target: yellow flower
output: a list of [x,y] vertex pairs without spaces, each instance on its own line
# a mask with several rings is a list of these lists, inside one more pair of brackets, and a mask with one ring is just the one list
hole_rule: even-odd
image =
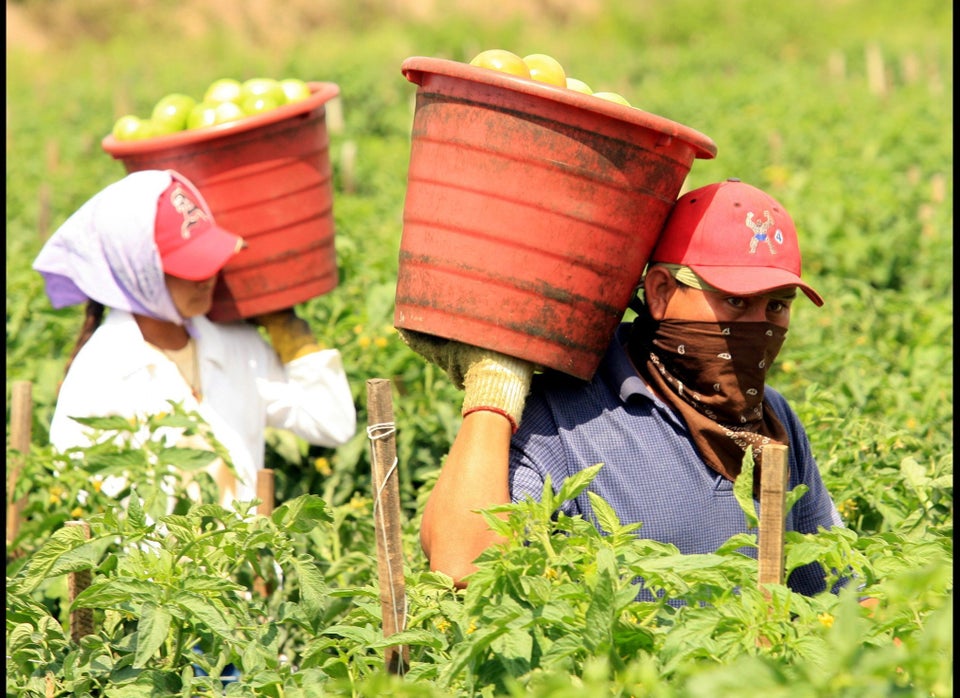
[[99,493],[102,489],[103,479],[99,476],[95,476],[92,481],[92,487],[95,492]]
[[435,627],[442,633],[445,633],[450,627],[450,622],[443,618],[438,619],[440,620],[435,620],[434,623]]
[[360,336],[358,339],[358,344],[361,348],[365,349],[370,346],[371,342],[370,338],[365,336]]
[[319,457],[315,459],[314,464],[315,470],[320,474],[324,476],[329,476],[333,473],[329,461],[326,457]]
[[354,494],[349,504],[352,509],[357,510],[363,509],[367,506],[368,500],[358,494]]
[[353,331],[355,335],[359,335],[362,334],[363,330],[363,326],[359,324],[353,327]]
[[557,579],[559,575],[556,569],[552,568],[547,568],[544,573],[544,577],[552,580]]
[[467,634],[471,634],[476,631],[477,627],[475,621],[471,621],[466,631]]
[[81,507],[75,507],[71,512],[71,516],[75,519],[79,518],[83,515],[84,511]]
[[377,337],[374,341],[375,346],[379,348],[385,348],[388,344],[388,340],[384,337]]
[[827,628],[831,628],[834,622],[834,618],[831,613],[824,612],[819,614],[818,615],[818,619],[821,624]]
[[848,499],[838,504],[837,509],[841,516],[846,517],[852,515],[857,509],[857,505],[854,499]]

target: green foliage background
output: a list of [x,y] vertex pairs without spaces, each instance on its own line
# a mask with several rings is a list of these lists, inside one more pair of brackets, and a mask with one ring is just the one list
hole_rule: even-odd
[[[420,54],[466,61],[486,47],[550,54],[595,88],[619,91],[637,106],[701,130],[718,143],[717,159],[696,161],[686,188],[733,176],[768,190],[791,211],[803,240],[805,276],[828,301],[822,309],[798,302],[789,336],[770,381],[791,399],[806,423],[829,488],[854,533],[938,540],[952,534],[953,402],[953,257],[952,4],[939,0],[817,0],[771,3],[761,0],[534,2],[516,10],[486,11],[466,2],[449,5],[366,1],[228,3],[143,0],[137,3],[24,0],[7,3],[7,407],[13,380],[33,381],[33,440],[42,449],[63,367],[79,326],[81,309],[51,310],[31,263],[46,237],[90,196],[125,173],[98,145],[116,118],[127,111],[145,115],[160,96],[175,91],[198,95],[216,77],[290,76],[335,82],[341,87],[343,126],[331,132],[340,285],[300,309],[326,343],[341,348],[364,425],[367,378],[392,378],[408,563],[415,572],[425,566],[415,537],[419,511],[459,423],[460,396],[445,377],[410,352],[392,331],[393,298],[415,88],[399,73],[403,58]],[[338,450],[315,449],[275,434],[268,448],[281,502],[312,492],[336,508],[370,497],[368,442],[364,430]]]

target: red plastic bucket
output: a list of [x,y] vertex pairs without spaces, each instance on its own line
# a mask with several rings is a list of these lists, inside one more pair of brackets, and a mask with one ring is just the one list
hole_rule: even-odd
[[695,158],[714,158],[717,146],[706,135],[662,117],[581,93],[458,62],[413,56],[402,63],[403,75],[418,86],[400,248],[394,324],[398,328],[414,330],[495,350],[585,379],[591,378],[626,308],[660,232]]
[[110,134],[101,141],[102,149],[122,162],[128,172],[150,169],[173,169],[183,174],[196,185],[208,203],[218,224],[244,237],[247,247],[222,270],[209,317],[216,321],[231,321],[289,307],[331,291],[339,282],[334,243],[332,175],[324,104],[340,93],[335,83],[312,82],[310,98],[242,120],[138,141],[118,141]]

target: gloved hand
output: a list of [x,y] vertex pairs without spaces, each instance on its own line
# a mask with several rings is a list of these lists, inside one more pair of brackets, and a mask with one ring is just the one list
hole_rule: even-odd
[[497,412],[508,418],[515,433],[518,428],[535,367],[532,363],[494,351],[410,330],[398,329],[400,336],[411,348],[429,361],[444,369],[456,387],[465,391],[461,415],[481,410]]
[[297,316],[293,308],[281,310],[259,315],[250,319],[254,322],[266,328],[273,346],[284,364],[310,353],[316,352],[322,349],[316,342],[315,338],[307,322],[301,318]]

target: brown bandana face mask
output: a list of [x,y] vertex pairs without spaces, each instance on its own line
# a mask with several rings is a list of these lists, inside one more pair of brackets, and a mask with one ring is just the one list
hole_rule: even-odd
[[629,341],[628,350],[635,365],[652,386],[684,420],[691,432],[694,443],[705,463],[725,478],[732,481],[739,475],[747,446],[752,446],[755,465],[754,491],[759,492],[762,447],[769,443],[788,444],[788,436],[782,424],[764,404],[765,376],[781,348],[786,336],[786,329],[767,322],[714,323],[667,320],[660,322],[637,322]]

